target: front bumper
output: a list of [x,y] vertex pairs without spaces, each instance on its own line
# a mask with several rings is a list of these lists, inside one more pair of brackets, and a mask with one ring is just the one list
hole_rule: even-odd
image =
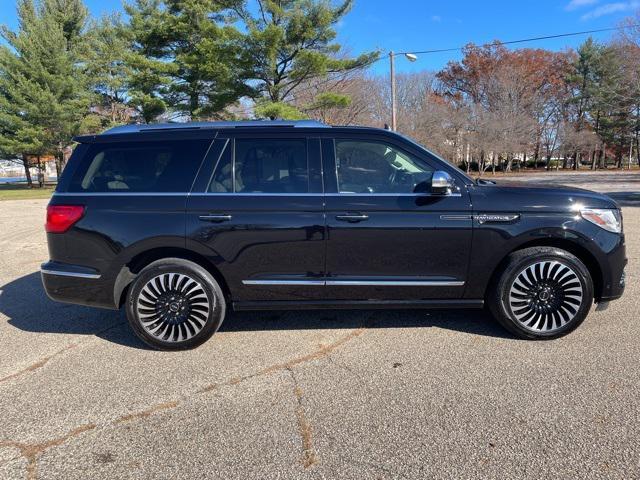
[[617,245],[607,253],[600,266],[602,271],[602,287],[600,297],[595,300],[598,302],[606,302],[620,298],[624,293],[626,281],[626,268],[628,260],[626,256],[626,248],[624,235],[622,235]]

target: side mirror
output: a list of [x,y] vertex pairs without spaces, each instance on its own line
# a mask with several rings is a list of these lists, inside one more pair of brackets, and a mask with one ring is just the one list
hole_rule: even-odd
[[431,187],[431,193],[439,195],[446,195],[450,194],[454,186],[454,180],[452,176],[448,173],[444,171],[435,171],[432,176]]

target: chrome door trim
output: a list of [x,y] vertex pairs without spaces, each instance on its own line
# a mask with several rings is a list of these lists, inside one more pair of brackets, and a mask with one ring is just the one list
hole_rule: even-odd
[[335,216],[335,219],[339,221],[346,221],[352,223],[357,223],[363,221],[369,220],[369,216],[365,214],[341,214]]
[[455,221],[470,220],[472,219],[472,215],[440,215],[440,219],[443,220],[451,220]]
[[346,192],[342,193],[325,193],[324,196],[339,197],[369,197],[373,196],[386,197],[438,197],[444,198],[451,197],[460,197],[463,195],[459,192],[455,192],[448,194],[442,194],[420,193],[357,193]]
[[406,281],[400,280],[387,281],[383,280],[242,280],[243,285],[264,285],[287,286],[432,286],[430,287],[439,286],[464,286],[465,282],[461,281],[422,280],[418,280],[414,281],[410,280]]
[[399,280],[389,281],[379,280],[381,281],[373,280],[327,280],[325,285],[332,286],[462,286],[466,283],[463,281],[449,281],[431,280],[407,281]]
[[161,196],[188,196],[190,192],[129,192],[116,191],[112,192],[54,192],[52,196],[59,197],[71,197],[80,196],[84,197],[101,196],[154,196],[152,197]]
[[263,285],[294,286],[325,286],[325,280],[244,280],[241,282],[245,285]]
[[268,196],[273,197],[316,197],[325,195],[321,192],[311,193],[276,193],[254,192],[193,192],[189,195],[192,197],[197,196],[228,196],[249,197],[253,196],[260,197]]
[[371,196],[394,197],[440,197],[444,198],[449,197],[462,197],[461,193],[454,193],[442,195],[435,195],[428,193],[324,193],[320,192],[312,193],[289,193],[239,192],[191,192],[190,196],[261,196],[284,197],[307,197],[320,196],[343,197],[364,197]]
[[201,215],[197,218],[202,221],[206,221],[215,223],[219,223],[228,221],[232,220],[233,216],[226,214],[207,214],[205,215]]

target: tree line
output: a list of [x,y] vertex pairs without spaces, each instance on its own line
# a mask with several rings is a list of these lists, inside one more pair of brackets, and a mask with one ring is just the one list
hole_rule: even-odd
[[[17,0],[18,28],[0,27],[5,44],[0,47],[0,157],[22,162],[27,176],[34,157],[55,156],[58,170],[62,168],[74,135],[100,132],[109,127],[129,123],[256,118],[318,119],[333,124],[361,124],[381,127],[390,121],[389,76],[369,74],[368,67],[382,58],[380,50],[351,55],[336,40],[336,26],[353,6],[353,0],[135,0],[125,3],[125,14],[91,18],[83,0]],[[627,27],[607,44],[588,39],[579,48],[558,52],[529,48],[510,50],[499,42],[484,46],[466,45],[461,60],[448,63],[441,71],[398,75],[398,129],[467,170],[510,170],[530,166],[552,168],[601,168],[612,162],[619,167],[637,151],[640,132],[640,28],[640,18],[627,20]]]
[[[640,16],[628,19],[618,35],[609,42],[601,43],[589,38],[577,48],[557,52],[532,48],[510,50],[499,42],[482,46],[469,44],[462,50],[462,60],[450,62],[440,71],[398,75],[398,129],[463,168],[480,172],[501,170],[508,171],[525,167],[565,169],[623,167],[638,159],[640,128],[640,26]],[[309,95],[316,95],[326,89],[350,95],[351,103],[345,108],[329,107],[318,114],[329,123],[353,123],[380,126],[389,121],[391,97],[388,77],[364,75],[360,72],[346,72],[327,84],[310,85]],[[303,94],[297,101],[306,101]]]
[[344,105],[350,100],[338,93],[322,92],[305,105],[294,106],[290,101],[298,87],[307,80],[365,68],[378,58],[380,52],[374,51],[354,56],[347,55],[336,41],[335,26],[352,7],[353,0],[343,0],[338,3],[321,0],[135,0],[125,4],[125,17],[114,14],[97,19],[91,18],[83,0],[17,0],[19,26],[15,31],[3,25],[0,32],[7,45],[0,46],[0,158],[20,158],[30,183],[28,166],[34,156],[55,155],[58,171],[63,167],[66,150],[76,134],[99,132],[118,124],[247,118],[251,116],[275,118],[305,118],[320,108]]

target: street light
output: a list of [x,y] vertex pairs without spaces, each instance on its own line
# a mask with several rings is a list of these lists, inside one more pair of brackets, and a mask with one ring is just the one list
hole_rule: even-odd
[[415,54],[407,52],[395,54],[392,50],[389,54],[390,62],[391,92],[392,108],[392,120],[391,129],[396,132],[397,126],[397,116],[396,93],[395,64],[395,55],[404,55],[406,59],[411,62],[415,62],[418,58]]

